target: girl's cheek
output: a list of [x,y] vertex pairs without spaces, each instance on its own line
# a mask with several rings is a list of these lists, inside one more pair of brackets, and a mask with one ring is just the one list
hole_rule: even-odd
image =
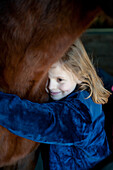
[[63,91],[68,91],[69,90],[69,86],[65,84],[66,85],[63,85],[59,88]]

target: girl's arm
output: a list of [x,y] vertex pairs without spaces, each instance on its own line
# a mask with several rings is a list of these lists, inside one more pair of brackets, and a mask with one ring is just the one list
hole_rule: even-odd
[[[21,100],[18,96],[11,94],[7,94],[0,92],[0,125],[8,129],[8,130],[16,135],[41,143],[55,144],[72,145],[83,139],[85,139],[88,133],[82,133],[82,127],[87,129],[90,125],[90,121],[87,117],[88,113],[86,113],[81,116],[82,112],[82,110],[80,114],[79,102],[76,101],[75,106],[75,107],[67,102],[66,100],[65,102],[61,101],[56,102],[39,104],[40,103],[33,103],[27,100]],[[88,111],[86,108],[86,112]]]

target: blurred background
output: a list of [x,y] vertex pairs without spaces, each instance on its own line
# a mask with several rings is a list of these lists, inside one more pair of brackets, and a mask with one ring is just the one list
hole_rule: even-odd
[[93,65],[94,64],[96,68],[101,68],[111,75],[113,76],[113,20],[105,15],[106,14],[102,14],[96,18],[95,19],[88,30],[81,36],[82,41],[89,55],[93,61]]

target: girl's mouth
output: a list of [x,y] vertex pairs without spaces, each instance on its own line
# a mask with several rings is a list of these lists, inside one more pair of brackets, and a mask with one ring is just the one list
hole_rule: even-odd
[[53,95],[57,95],[61,92],[50,92],[50,95],[55,96]]

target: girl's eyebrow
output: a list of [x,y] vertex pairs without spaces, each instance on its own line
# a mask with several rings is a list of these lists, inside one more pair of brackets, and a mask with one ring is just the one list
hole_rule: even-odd
[[[65,76],[55,75],[56,76],[53,78],[58,78],[65,79]],[[49,79],[49,76],[48,77]]]
[[64,77],[59,75],[55,77],[57,77],[63,79],[65,79],[65,75]]

